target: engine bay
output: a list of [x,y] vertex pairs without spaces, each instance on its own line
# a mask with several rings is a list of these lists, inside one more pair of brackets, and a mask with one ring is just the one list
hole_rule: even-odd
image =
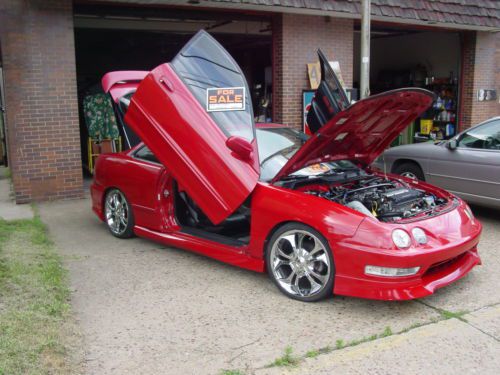
[[382,222],[397,222],[401,220],[429,215],[447,205],[448,200],[418,188],[401,180],[368,173],[361,169],[352,168],[347,171],[339,171],[322,176],[311,176],[307,179],[293,180],[285,182],[284,186],[326,199],[351,208],[364,214],[373,217]]

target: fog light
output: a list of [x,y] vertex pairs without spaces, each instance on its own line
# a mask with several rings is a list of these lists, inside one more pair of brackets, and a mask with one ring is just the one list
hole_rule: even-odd
[[425,233],[422,229],[417,227],[412,229],[412,234],[416,241],[420,244],[426,244],[428,241],[427,237]]
[[392,233],[392,239],[395,245],[399,248],[407,248],[409,247],[411,243],[411,239],[409,234],[405,231],[401,229],[395,229]]
[[365,268],[365,274],[370,275],[380,276],[387,277],[401,277],[415,275],[420,269],[420,267],[404,268],[393,268],[368,265],[366,265]]

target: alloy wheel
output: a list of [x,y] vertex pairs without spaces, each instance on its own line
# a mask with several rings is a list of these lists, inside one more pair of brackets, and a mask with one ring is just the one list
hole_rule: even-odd
[[118,190],[113,190],[106,196],[105,209],[105,216],[107,224],[109,228],[114,234],[119,235],[123,235],[127,229],[128,222],[129,218],[129,208],[126,200],[122,193]]
[[330,275],[332,266],[324,245],[314,234],[304,230],[291,230],[280,235],[274,243],[271,249],[270,260],[273,274],[276,280],[285,291],[292,295],[300,297],[310,297],[320,293],[328,282]]

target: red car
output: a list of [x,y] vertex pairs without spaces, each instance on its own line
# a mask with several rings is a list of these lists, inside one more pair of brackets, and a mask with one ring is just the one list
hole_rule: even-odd
[[446,191],[419,181],[373,171],[368,166],[407,125],[428,108],[435,97],[431,92],[416,88],[396,90],[367,98],[350,105],[329,64],[321,52],[322,80],[314,98],[307,120],[313,134],[310,138],[283,125],[255,124],[249,90],[242,71],[228,53],[207,32],[198,32],[171,62],[159,66],[150,72],[112,72],[103,77],[103,85],[125,114],[124,121],[143,142],[122,153],[104,155],[98,158],[91,190],[93,209],[115,237],[126,238],[136,235],[199,253],[233,265],[268,274],[283,293],[298,300],[313,301],[335,294],[386,300],[403,300],[426,296],[464,276],[481,261],[476,250],[482,228],[465,202]]

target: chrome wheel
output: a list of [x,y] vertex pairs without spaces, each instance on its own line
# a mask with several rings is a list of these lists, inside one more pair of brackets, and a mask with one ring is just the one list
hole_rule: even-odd
[[287,231],[280,235],[275,241],[272,246],[269,261],[272,272],[275,279],[282,288],[288,293],[297,297],[311,297],[322,292],[329,281],[332,270],[332,265],[326,249],[321,240],[315,235],[305,230],[300,230],[296,229]]
[[127,231],[129,219],[129,209],[128,204],[125,198],[122,193],[118,190],[113,190],[106,196],[105,207],[105,216],[107,224],[111,232],[116,235],[121,236]]
[[406,177],[408,178],[417,180],[418,178],[414,173],[407,171],[408,172],[404,172],[400,174],[401,176]]

